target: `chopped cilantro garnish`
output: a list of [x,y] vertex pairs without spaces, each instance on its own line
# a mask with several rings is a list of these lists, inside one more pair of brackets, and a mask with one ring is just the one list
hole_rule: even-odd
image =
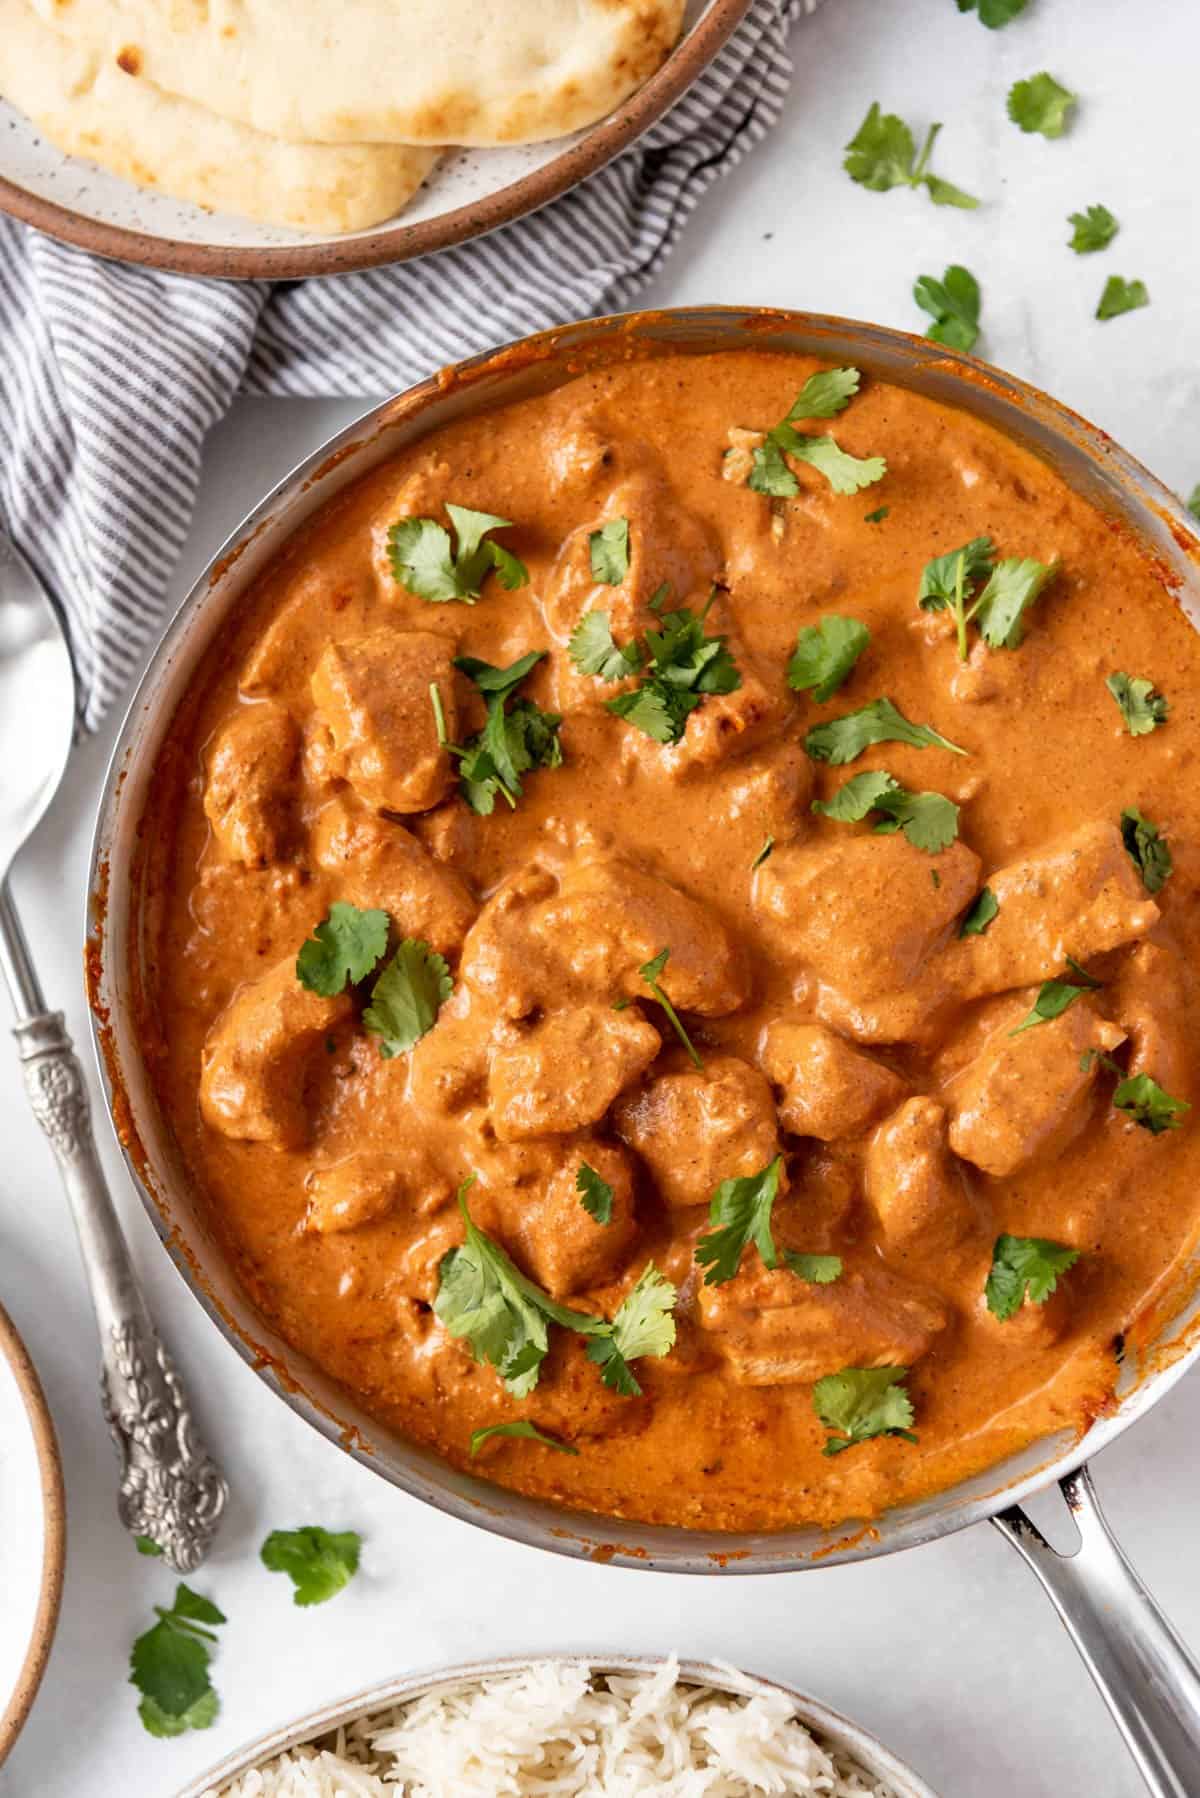
[[479,597],[484,579],[494,569],[503,587],[512,591],[528,583],[528,571],[520,560],[486,536],[488,532],[512,527],[508,519],[447,503],[446,510],[456,530],[457,546],[452,551],[450,535],[445,527],[428,517],[402,519],[393,524],[388,533],[388,553],[395,581],[417,596],[432,602],[462,601],[471,604]]
[[787,666],[788,685],[795,691],[811,690],[814,700],[824,703],[845,682],[870,640],[870,632],[858,619],[829,613],[817,625],[804,628],[798,633],[796,647]]
[[836,1255],[807,1253],[785,1249],[782,1253],[782,1259],[785,1266],[799,1278],[807,1283],[821,1285],[833,1283],[841,1277],[843,1270],[842,1258]]
[[495,695],[508,696],[546,656],[546,651],[531,651],[505,667],[499,667],[475,657],[459,656],[454,658],[454,665],[471,679],[481,692],[489,696]]
[[451,996],[454,982],[445,959],[422,940],[405,938],[374,983],[369,1004],[363,1014],[364,1029],[380,1038],[380,1054],[386,1060],[409,1050],[434,1026],[441,1005]]
[[1170,1096],[1149,1074],[1142,1073],[1125,1079],[1119,1083],[1113,1094],[1113,1107],[1129,1116],[1136,1123],[1155,1135],[1181,1127],[1183,1114],[1191,1109],[1190,1103]]
[[873,827],[877,834],[891,834],[901,829],[911,845],[931,854],[938,854],[957,838],[959,807],[942,795],[931,792],[914,793],[904,788],[888,773],[876,770],[851,777],[829,801],[812,801],[812,810],[838,822],[862,822],[872,810],[885,814]]
[[919,276],[914,285],[913,295],[917,305],[934,319],[925,334],[927,338],[963,351],[970,351],[978,339],[981,296],[978,282],[968,269],[960,265],[950,265],[940,281],[929,275]]
[[1131,676],[1122,672],[1116,672],[1106,678],[1106,686],[1117,704],[1130,734],[1135,737],[1148,734],[1167,721],[1169,710],[1169,702],[1154,690],[1154,683],[1149,679]]
[[638,687],[605,702],[607,708],[661,744],[675,743],[683,737],[688,717],[706,695],[731,693],[741,687],[741,676],[723,635],[710,636],[705,633],[705,623],[716,589],[699,615],[685,607],[660,615],[660,629],[645,632],[646,672]]
[[1058,1277],[1068,1271],[1079,1260],[1079,1251],[1048,1240],[1002,1234],[995,1242],[992,1263],[985,1285],[987,1309],[1000,1321],[1010,1320],[1026,1301],[1041,1305],[1056,1289]]
[[152,1558],[160,1558],[165,1554],[162,1546],[149,1536],[143,1535],[136,1535],[134,1539],[136,1549],[139,1555]]
[[609,614],[605,612],[588,612],[582,616],[568,643],[569,656],[582,673],[610,682],[622,679],[639,670],[642,664],[641,650],[635,640],[624,647],[618,647],[611,633]]
[[918,604],[923,611],[939,611],[954,607],[959,596],[961,562],[961,598],[969,601],[976,586],[990,575],[994,566],[995,550],[991,539],[985,535],[929,561],[924,568],[918,594]]
[[874,192],[887,191],[898,186],[925,187],[934,203],[974,210],[979,204],[978,200],[950,183],[928,172],[928,165],[936,139],[942,128],[940,123],[931,124],[918,157],[912,132],[906,123],[896,115],[882,113],[878,102],[873,102],[860,128],[847,146],[843,166],[854,181]]
[[660,985],[660,979],[669,958],[670,950],[668,946],[638,970],[646,981],[654,997],[664,1010],[675,1032],[695,1067],[701,1071],[704,1065],[672,1003]]
[[888,697],[882,697],[853,712],[810,729],[803,740],[806,752],[811,758],[837,766],[851,762],[873,745],[883,742],[898,742],[917,748],[938,747],[959,755],[969,753],[929,727],[910,723]]
[[[833,437],[828,435],[810,436],[799,433],[792,424],[778,425],[769,435],[767,443],[795,459],[811,465],[824,475],[834,493],[843,496],[852,495],[881,480],[888,470],[884,457],[857,458],[842,450]],[[800,491],[791,473],[791,494]],[[755,452],[756,458],[762,454],[761,450]],[[753,475],[749,484],[754,485]]]
[[1140,873],[1147,891],[1154,895],[1159,892],[1173,871],[1173,860],[1169,846],[1158,827],[1134,808],[1128,808],[1121,813],[1120,825],[1125,848]]
[[473,1459],[484,1443],[493,1438],[509,1438],[533,1440],[557,1452],[578,1456],[578,1448],[542,1432],[529,1419],[520,1419],[497,1424],[476,1430],[471,1434],[469,1452]]
[[1100,320],[1106,320],[1149,305],[1149,294],[1145,283],[1139,279],[1128,280],[1115,274],[1109,277],[1102,292],[1095,316]]
[[772,852],[776,842],[772,835],[767,835],[760,850],[751,864],[751,872],[753,872],[767,860]]
[[842,367],[818,371],[806,379],[784,421],[789,424],[812,418],[831,418],[841,412],[858,392],[861,380],[860,371],[854,367]]
[[272,1531],[262,1544],[261,1559],[267,1570],[286,1573],[294,1586],[293,1601],[297,1606],[307,1607],[326,1602],[345,1587],[358,1569],[361,1538],[356,1532],[330,1532],[319,1526],[302,1526],[292,1531]]
[[673,1313],[677,1298],[676,1288],[649,1262],[603,1333],[592,1337],[587,1346],[587,1357],[599,1366],[603,1383],[623,1396],[639,1397],[642,1389],[628,1365],[631,1361],[644,1357],[662,1358],[669,1353],[676,1340],[676,1326]]
[[754,449],[747,485],[753,490],[771,497],[794,497],[800,492],[800,484],[786,457],[812,465],[825,476],[835,494],[851,495],[883,478],[887,463],[879,456],[860,460],[843,451],[830,435],[807,435],[796,429],[797,421],[836,416],[857,392],[860,378],[858,369],[849,367],[822,371],[808,378],[783,421],[768,431],[762,444]]
[[324,997],[333,997],[342,992],[348,982],[354,984],[365,979],[386,952],[389,926],[388,914],[382,910],[362,910],[346,902],[334,901],[325,920],[316,926],[311,937],[301,946],[296,963],[296,978],[303,987]]
[[778,1191],[783,1162],[777,1155],[768,1165],[752,1175],[726,1179],[718,1185],[710,1204],[710,1231],[698,1239],[695,1250],[696,1262],[705,1269],[704,1284],[711,1285],[726,1283],[736,1275],[745,1249],[751,1242],[755,1245],[765,1266],[772,1269],[778,1266],[779,1258],[771,1231],[771,1213]]
[[1024,1020],[1008,1034],[1014,1036],[1040,1024],[1057,1018],[1065,1013],[1086,991],[1098,988],[1102,984],[1093,978],[1072,957],[1067,957],[1069,965],[1079,978],[1078,985],[1060,978],[1046,981],[1041,985],[1032,1008]]
[[589,534],[590,567],[596,581],[612,586],[620,585],[627,575],[629,567],[629,525],[627,517],[618,517],[607,522],[599,529]]
[[1107,247],[1119,230],[1118,220],[1102,204],[1090,205],[1084,212],[1076,212],[1069,215],[1068,222],[1074,227],[1068,246],[1078,254],[1094,253]]
[[1000,909],[998,901],[990,888],[985,886],[980,892],[964,916],[959,928],[958,934],[960,938],[983,934],[998,915]]
[[560,767],[563,755],[558,735],[562,716],[542,711],[526,698],[509,699],[514,689],[543,657],[545,652],[531,652],[505,669],[468,657],[456,658],[456,665],[473,680],[487,698],[487,715],[484,729],[462,746],[448,743],[440,694],[436,683],[431,685],[430,695],[437,723],[439,741],[459,761],[460,790],[469,807],[481,815],[491,815],[498,794],[514,809],[523,792],[520,776],[531,770]]
[[1010,23],[1024,12],[1029,0],[957,0],[958,10],[962,13],[974,11],[978,2],[978,15],[980,22],[990,29],[999,29]]
[[1029,78],[1017,81],[1010,90],[1007,103],[1008,116],[1024,133],[1039,133],[1050,140],[1063,136],[1071,110],[1077,104],[1077,96],[1058,83],[1049,73],[1043,71]]
[[864,516],[864,522],[875,524],[883,522],[889,515],[891,508],[885,505],[875,509]]
[[840,1433],[825,1442],[822,1452],[829,1457],[877,1436],[897,1435],[912,1443],[918,1440],[909,1427],[913,1421],[913,1406],[903,1386],[910,1370],[903,1367],[861,1368],[849,1367],[818,1380],[813,1387],[813,1405],[819,1420],[827,1429]]
[[171,1609],[155,1606],[158,1622],[134,1641],[130,1663],[130,1681],[142,1695],[138,1714],[150,1735],[170,1738],[191,1729],[210,1728],[217,1715],[220,1703],[208,1677],[212,1646],[217,1640],[211,1629],[227,1621],[217,1606],[180,1581]]
[[968,653],[968,625],[975,621],[986,644],[992,648],[1015,649],[1022,640],[1025,614],[1057,570],[1057,561],[1045,565],[1031,558],[1011,558],[995,563],[991,538],[981,537],[929,562],[924,569],[918,595],[919,606],[926,611],[950,610],[955,618],[959,657],[965,663]]
[[580,1195],[583,1209],[601,1226],[607,1226],[611,1223],[614,1192],[612,1186],[586,1162],[581,1162],[576,1177],[576,1189]]

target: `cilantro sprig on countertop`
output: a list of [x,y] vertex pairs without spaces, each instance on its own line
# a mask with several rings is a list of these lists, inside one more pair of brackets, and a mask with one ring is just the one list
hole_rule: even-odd
[[1145,283],[1139,279],[1129,280],[1115,273],[1109,277],[1102,292],[1095,315],[1098,320],[1107,320],[1150,305],[1150,297]]
[[1008,96],[1007,105],[1008,116],[1024,133],[1038,133],[1049,139],[1056,139],[1064,135],[1071,112],[1077,103],[1077,96],[1058,82],[1047,72],[1043,71],[1013,84]]
[[892,834],[901,829],[911,845],[931,854],[938,854],[948,847],[958,836],[959,807],[943,795],[933,792],[913,792],[903,787],[887,771],[868,771],[852,777],[827,801],[813,800],[811,810],[838,822],[861,822],[874,810],[884,814],[872,827],[877,834]]
[[1042,983],[1030,1012],[1008,1035],[1015,1036],[1043,1023],[1053,1020],[1064,1014],[1085,992],[1099,988],[1102,983],[1090,976],[1074,958],[1067,956],[1070,969],[1078,976],[1076,984],[1061,978],[1048,980]]
[[1045,1239],[1001,1234],[995,1242],[991,1269],[984,1284],[988,1311],[1001,1322],[1010,1320],[1026,1302],[1042,1305],[1056,1289],[1058,1278],[1072,1268],[1079,1259],[1080,1251]]
[[810,1284],[830,1284],[842,1275],[842,1262],[839,1256],[807,1254],[785,1249],[780,1256],[771,1231],[771,1217],[782,1173],[781,1155],[755,1174],[721,1181],[710,1203],[710,1231],[698,1239],[695,1251],[696,1262],[705,1269],[704,1284],[721,1285],[735,1277],[747,1246],[754,1244],[765,1267],[773,1270],[782,1265]]
[[904,1386],[910,1370],[896,1366],[877,1368],[847,1368],[818,1380],[813,1387],[813,1405],[821,1424],[834,1433],[824,1444],[822,1453],[829,1457],[877,1436],[896,1435],[913,1444],[918,1440],[910,1427],[914,1420],[913,1406]]
[[470,1457],[474,1459],[487,1441],[498,1438],[528,1439],[563,1454],[578,1456],[578,1448],[543,1432],[528,1419],[512,1420],[475,1430],[471,1435],[469,1449]]
[[960,14],[975,10],[978,4],[978,16],[981,23],[990,29],[999,29],[1007,25],[1022,14],[1029,0],[956,0]]
[[150,1735],[170,1738],[191,1730],[211,1727],[219,1711],[219,1700],[208,1676],[212,1647],[219,1640],[212,1630],[227,1620],[215,1604],[180,1581],[171,1608],[155,1607],[158,1622],[134,1641],[130,1661],[130,1681],[141,1694],[139,1717]]
[[978,199],[929,171],[928,165],[942,124],[930,125],[918,157],[912,130],[898,115],[883,114],[878,102],[873,102],[857,132],[847,145],[843,165],[852,180],[873,192],[883,192],[899,186],[924,187],[935,204],[975,210],[980,203]]
[[262,1563],[269,1571],[286,1573],[293,1584],[293,1602],[302,1608],[326,1602],[343,1590],[358,1569],[362,1538],[355,1532],[330,1532],[319,1526],[302,1526],[291,1531],[279,1530],[271,1532],[264,1541],[260,1553]]
[[926,338],[963,351],[970,351],[978,340],[981,305],[981,292],[976,278],[963,265],[950,265],[941,280],[929,275],[920,275],[914,284],[913,295],[917,305],[932,317],[933,322],[925,331]]
[[[723,635],[708,635],[704,626],[717,594],[715,587],[699,615],[685,606],[660,615],[660,629],[645,632],[645,671],[638,686],[604,702],[606,709],[630,723],[663,746],[681,741],[689,717],[707,695],[731,693],[741,687],[743,680]],[[571,639],[570,654],[581,665],[575,646],[588,618],[587,614]],[[628,648],[615,654],[630,657]],[[634,672],[632,663],[624,672]],[[613,679],[611,672],[601,678]]]
[[460,790],[467,804],[479,815],[491,815],[499,795],[513,810],[524,793],[520,775],[540,769],[554,769],[563,763],[559,733],[562,716],[542,711],[529,699],[512,697],[516,688],[545,656],[544,650],[528,653],[504,669],[472,657],[455,657],[455,665],[474,682],[488,702],[485,727],[464,745],[453,744],[447,738],[443,705],[437,683],[431,683],[430,694],[440,744],[459,761]]
[[502,586],[511,591],[528,584],[528,570],[518,558],[487,535],[492,532],[513,527],[510,520],[447,502],[446,510],[455,529],[456,543],[452,549],[450,534],[443,525],[428,516],[398,520],[388,531],[388,552],[394,580],[416,596],[435,603],[457,601],[472,604],[479,598],[484,580],[494,570]]
[[1135,737],[1149,734],[1168,720],[1169,702],[1155,690],[1153,680],[1141,677],[1134,677],[1119,671],[1107,677],[1105,684],[1117,705],[1130,735]]
[[1119,223],[1111,212],[1101,204],[1094,204],[1087,207],[1085,211],[1072,213],[1068,217],[1068,222],[1074,228],[1068,246],[1078,254],[1090,254],[1103,250],[1112,242],[1119,230]]
[[1170,848],[1160,829],[1135,808],[1127,808],[1121,813],[1120,824],[1124,846],[1141,876],[1147,891],[1153,895],[1159,892],[1173,872],[1173,860]]
[[829,613],[814,626],[802,628],[798,633],[796,647],[787,665],[787,683],[794,691],[811,691],[813,699],[820,704],[826,702],[847,680],[870,641],[870,632],[858,619]]
[[958,755],[967,755],[967,751],[927,726],[915,724],[905,718],[888,697],[881,697],[855,711],[810,729],[804,739],[805,751],[812,759],[838,766],[851,762],[872,746],[884,742],[898,742],[915,748],[938,747]]
[[348,902],[334,901],[325,920],[315,927],[312,936],[301,946],[296,963],[296,977],[301,986],[323,997],[336,997],[348,984],[356,984],[366,978],[386,952],[389,925],[388,912],[381,910],[361,910]]
[[362,1022],[367,1032],[379,1038],[380,1055],[388,1060],[408,1051],[433,1027],[442,1004],[452,996],[454,982],[445,959],[424,940],[405,938],[375,982]]
[[968,660],[968,626],[975,622],[986,645],[994,649],[1016,649],[1024,637],[1025,615],[1058,570],[1057,560],[1045,565],[1032,558],[1010,558],[997,562],[991,538],[981,537],[931,560],[925,567],[917,595],[921,610],[935,612],[949,609],[954,618],[960,661]]
[[810,464],[824,475],[836,495],[850,496],[881,480],[888,470],[884,457],[856,458],[841,449],[832,435],[810,435],[797,430],[798,421],[835,417],[858,391],[861,376],[855,367],[821,370],[807,379],[785,418],[766,433],[762,444],[755,448],[746,484],[754,491],[776,498],[796,497],[801,486],[786,458]]

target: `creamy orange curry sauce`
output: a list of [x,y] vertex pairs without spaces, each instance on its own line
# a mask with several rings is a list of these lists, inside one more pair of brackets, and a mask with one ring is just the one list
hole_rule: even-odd
[[[246,1289],[281,1333],[407,1436],[507,1487],[613,1516],[730,1530],[840,1521],[940,1488],[1062,1423],[1083,1424],[1109,1400],[1121,1334],[1181,1267],[1200,1213],[1200,1143],[1186,1108],[1195,1095],[1200,648],[1148,555],[1037,460],[970,417],[882,383],[840,377],[806,392],[811,415],[774,434],[815,364],[768,351],[629,363],[439,431],[349,490],[302,532],[244,602],[178,715],[152,800],[146,1035],[165,1113]],[[523,1419],[548,1436],[476,1435]],[[537,656],[517,685],[492,672]]]

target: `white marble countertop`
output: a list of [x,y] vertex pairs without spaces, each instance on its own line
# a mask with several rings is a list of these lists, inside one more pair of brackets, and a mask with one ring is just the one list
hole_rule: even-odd
[[[485,1653],[561,1648],[668,1649],[737,1662],[801,1685],[863,1720],[951,1798],[1050,1798],[1066,1792],[1135,1798],[1142,1788],[1052,1612],[1013,1552],[986,1526],[888,1561],[763,1579],[684,1579],[584,1565],[500,1542],[422,1508],[351,1462],[289,1414],[218,1337],[162,1254],[102,1126],[105,1156],[152,1303],[200,1400],[205,1428],[231,1475],[234,1500],[215,1555],[196,1580],[229,1615],[215,1672],[223,1709],[213,1730],[162,1743],[143,1734],[125,1678],[129,1646],[173,1584],[167,1570],[135,1555],[113,1514],[114,1463],[96,1398],[96,1345],[71,1229],[44,1142],[23,1107],[15,1064],[0,1064],[0,1286],[41,1370],[63,1445],[69,1501],[69,1566],[61,1625],[43,1692],[0,1781],[4,1798],[164,1798],[238,1741],[332,1696],[403,1669]],[[920,329],[910,292],[914,276],[965,261],[984,286],[984,354],[1048,388],[1103,426],[1176,488],[1200,481],[1200,237],[1195,230],[1197,9],[1179,0],[1034,0],[1025,19],[995,34],[945,0],[835,0],[796,33],[797,77],[781,129],[702,205],[652,301],[791,303]],[[1200,1646],[1200,1568],[1192,1528],[1200,1476],[1200,1378],[1192,1376],[1095,1465],[1098,1485],[1128,1551],[1186,1636]],[[64,1005],[78,1041],[88,1036],[79,976],[81,902],[92,816],[109,746],[104,738],[80,749],[56,809],[22,859],[14,884],[52,1003]],[[359,408],[347,404],[243,401],[209,442],[199,508],[176,590],[180,594],[252,497]],[[840,172],[840,150],[874,97],[915,124],[945,120],[936,169],[988,201],[976,214],[933,208],[920,194],[867,194]],[[287,1583],[256,1564],[267,1530],[312,1521],[363,1532],[363,1573],[329,1608],[294,1611]],[[1071,134],[1055,143],[1020,135],[1003,113],[1010,81],[1046,66],[1082,97]],[[1123,226],[1108,254],[1078,258],[1066,250],[1066,214],[1101,200]],[[1102,283],[1112,270],[1148,282],[1151,309],[1101,325],[1091,319]]]

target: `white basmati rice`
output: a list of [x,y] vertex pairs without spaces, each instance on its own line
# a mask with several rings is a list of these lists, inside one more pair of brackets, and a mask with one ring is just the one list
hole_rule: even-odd
[[656,1674],[592,1674],[584,1664],[546,1662],[424,1697],[359,1721],[312,1747],[291,1750],[205,1798],[652,1798],[901,1798],[897,1792],[820,1743],[795,1717],[785,1695],[755,1688],[740,1696],[680,1682],[674,1656]]

